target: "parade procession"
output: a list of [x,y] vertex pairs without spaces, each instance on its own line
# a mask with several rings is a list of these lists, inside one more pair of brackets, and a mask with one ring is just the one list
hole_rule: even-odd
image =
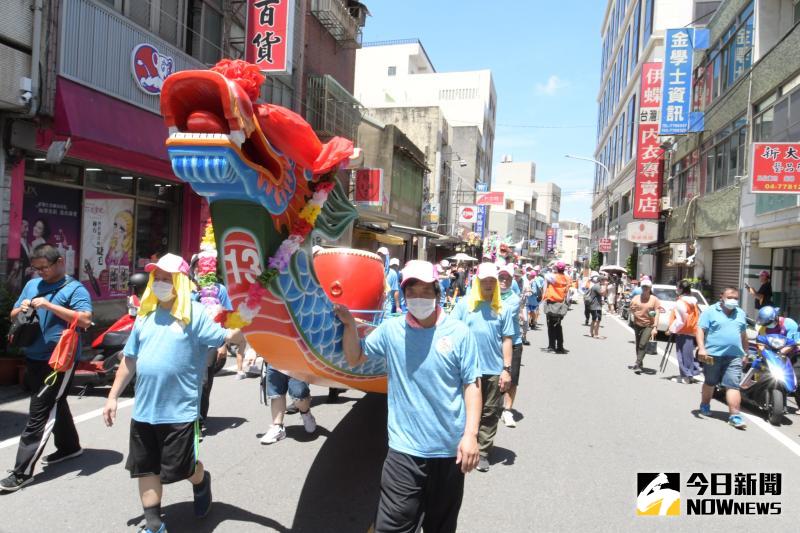
[[569,0],[565,3],[452,1],[257,0],[1,0],[0,9],[0,441],[0,532],[301,532],[318,533],[593,532],[695,530],[729,532],[769,527],[791,532],[800,522],[800,180],[800,3],[796,0]]

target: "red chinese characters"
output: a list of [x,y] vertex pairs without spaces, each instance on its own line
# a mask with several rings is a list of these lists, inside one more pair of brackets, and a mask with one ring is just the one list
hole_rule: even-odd
[[279,74],[284,73],[291,74],[291,55],[293,40],[292,32],[294,8],[294,0],[248,0],[248,10],[246,52],[246,61],[255,64],[263,71]]
[[637,161],[633,209],[635,219],[658,219],[660,210],[661,184],[661,177],[663,165],[663,151],[660,147],[658,131],[659,127],[659,112],[661,101],[662,63],[647,63],[643,65],[641,85],[641,103],[639,113],[639,121],[637,149]]
[[776,193],[795,194],[800,193],[800,143],[766,143],[753,143],[753,177],[751,185],[752,193]]

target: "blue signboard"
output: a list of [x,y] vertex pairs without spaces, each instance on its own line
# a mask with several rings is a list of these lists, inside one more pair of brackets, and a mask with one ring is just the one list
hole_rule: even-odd
[[659,135],[680,135],[695,131],[703,131],[703,113],[691,112],[692,92],[693,57],[695,50],[707,48],[708,44],[708,29],[679,28],[677,29],[668,29],[666,33],[664,66],[661,101],[661,115]]
[[[487,206],[478,206],[477,218],[476,223],[476,231],[480,236],[481,240],[485,238],[485,224],[487,216]],[[476,182],[476,192],[487,192],[489,187],[488,183],[482,182]]]

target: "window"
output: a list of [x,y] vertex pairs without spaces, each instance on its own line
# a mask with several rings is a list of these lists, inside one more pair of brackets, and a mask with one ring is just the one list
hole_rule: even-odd
[[644,19],[642,41],[642,49],[646,48],[653,31],[654,9],[654,0],[645,0],[644,9]]
[[628,106],[628,119],[626,135],[626,145],[625,158],[626,162],[632,159],[633,157],[636,146],[635,138],[636,118],[636,95],[633,95],[630,100]]
[[624,194],[621,200],[621,206],[622,214],[624,214],[630,211],[631,206],[630,197],[631,199],[630,193]]
[[126,2],[127,6],[126,15],[135,22],[144,28],[150,28],[150,22],[151,0],[137,0],[132,2],[130,1]]
[[693,20],[695,24],[699,26],[708,24],[713,16],[717,8],[722,2],[718,0],[716,1],[695,1]]
[[181,9],[181,0],[160,0],[158,35],[174,45],[179,45],[178,41],[180,33]]
[[396,66],[389,66],[388,69],[388,76],[395,76],[396,74]]
[[630,62],[630,70],[635,70],[639,57],[640,27],[641,13],[639,1],[637,1],[634,7],[632,23],[631,59]]
[[630,37],[631,31],[629,27],[625,37],[624,44],[622,50],[622,63],[621,82],[622,86],[626,86],[628,79],[629,50],[630,41]]
[[216,63],[221,57],[222,31],[222,14],[208,3],[197,0],[188,0],[189,4],[186,34],[187,53],[209,65]]
[[184,24],[183,17],[187,0],[99,0],[105,5],[121,13],[135,23],[145,29],[158,35],[175,46],[181,46],[180,40]]

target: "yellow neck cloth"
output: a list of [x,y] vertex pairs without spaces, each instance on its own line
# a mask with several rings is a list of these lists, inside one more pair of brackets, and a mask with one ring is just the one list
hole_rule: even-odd
[[[470,312],[474,312],[484,300],[482,298],[480,281],[477,276],[473,276],[472,285],[467,300],[467,307]],[[502,307],[500,292],[499,282],[495,281],[495,286],[491,302],[487,302],[496,314],[500,314]]]
[[[191,322],[192,283],[188,276],[182,274],[174,273],[172,275],[173,289],[176,295],[170,313],[173,317],[187,325]],[[146,316],[157,309],[160,303],[152,290],[152,286],[154,279],[154,272],[151,272],[149,278],[147,286],[143,294],[140,307],[137,316]]]

